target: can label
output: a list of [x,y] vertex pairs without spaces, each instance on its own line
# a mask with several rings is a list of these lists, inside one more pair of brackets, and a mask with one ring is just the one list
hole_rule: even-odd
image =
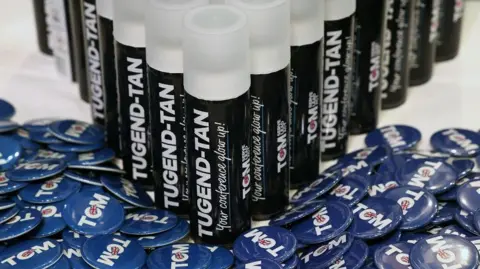
[[73,81],[75,78],[74,74],[73,61],[72,44],[70,44],[68,17],[67,12],[67,7],[64,0],[52,0],[50,10],[52,14],[52,23],[51,25],[54,32],[54,38],[53,51],[55,59],[55,64],[58,72],[69,79]]
[[191,205],[190,218],[191,233],[194,239],[210,244],[228,244],[233,242],[241,233],[250,228],[251,223],[249,210],[250,186],[249,168],[250,164],[249,150],[251,141],[250,124],[250,96],[247,92],[237,98],[224,101],[207,101],[198,99],[186,93],[186,108],[188,163],[188,171],[190,182]]
[[310,44],[291,48],[291,61],[290,90],[289,94],[290,104],[290,163],[291,185],[295,187],[309,183],[315,180],[319,172],[320,150],[320,101],[321,63],[323,40]]
[[119,117],[119,110],[117,89],[115,59],[115,42],[113,34],[113,21],[100,15],[98,18],[99,38],[102,76],[103,82],[102,84],[104,88],[105,122],[106,141],[108,146],[112,149],[120,156],[120,140]]
[[105,111],[104,92],[103,88],[101,66],[100,49],[99,36],[96,5],[95,0],[83,0],[83,25],[86,61],[88,70],[87,82],[90,89],[90,104],[94,123],[104,125],[105,123]]
[[147,90],[145,48],[137,48],[129,46],[116,42],[118,87],[119,96],[121,132],[123,166],[126,173],[126,177],[143,184],[150,189],[153,185],[151,173],[152,166],[151,159],[151,151],[149,119],[149,96]]
[[353,57],[354,33],[354,14],[341,20],[325,22],[325,45],[323,75],[324,83],[323,83],[322,106],[321,145],[322,159],[330,159],[344,154],[346,150],[348,137],[348,132],[347,128],[349,123],[351,108],[352,75]]
[[45,19],[46,35],[48,48],[53,51],[54,47],[54,43],[55,39],[54,32],[52,29],[52,25],[55,21],[54,13],[53,12],[52,8],[53,2],[56,0],[44,0],[43,3],[44,10],[45,14]]
[[187,155],[186,140],[185,117],[185,99],[183,85],[183,74],[177,74],[165,73],[148,66],[148,76],[150,97],[151,123],[152,140],[153,168],[153,175],[156,183],[155,188],[156,203],[159,208],[166,209],[180,215],[185,215],[189,213],[188,200],[189,196],[187,170]]
[[438,31],[437,49],[436,53],[437,59],[450,59],[454,57],[458,53],[460,42],[462,29],[462,21],[464,10],[464,0],[453,0],[449,1],[443,1],[440,5],[439,17],[439,21],[440,25]]
[[252,210],[254,219],[262,219],[281,211],[287,206],[289,201],[288,197],[290,177],[289,169],[290,171],[288,152],[290,148],[289,131],[289,110],[290,108],[289,97],[290,66],[274,73],[262,75],[252,75],[252,126],[252,171],[251,175],[253,180],[252,199]]

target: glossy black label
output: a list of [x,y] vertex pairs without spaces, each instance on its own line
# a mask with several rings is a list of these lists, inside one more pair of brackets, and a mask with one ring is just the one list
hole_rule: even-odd
[[377,1],[357,0],[356,27],[356,47],[354,77],[354,81],[352,93],[352,113],[351,117],[350,130],[355,133],[361,133],[370,131],[376,128],[380,107],[382,59],[382,48],[385,24],[386,7],[385,0],[380,3]]
[[195,240],[211,244],[231,244],[238,235],[250,228],[249,200],[251,191],[250,180],[250,125],[251,121],[250,112],[250,96],[248,92],[237,98],[224,101],[203,101],[186,93],[186,113],[188,160],[188,171],[190,182],[190,193],[191,203],[190,220],[191,234]]
[[324,84],[323,82],[322,105],[321,146],[322,159],[328,159],[335,158],[345,153],[347,147],[348,133],[348,127],[351,109],[352,74],[353,60],[354,24],[354,17],[353,15],[337,21],[325,21],[325,44],[323,74]]
[[100,52],[102,68],[102,75],[104,91],[105,119],[105,124],[106,140],[108,147],[112,148],[117,154],[120,154],[120,140],[119,117],[119,108],[116,77],[115,56],[115,42],[113,34],[113,21],[109,19],[100,16],[98,20],[99,26],[99,34]]
[[155,181],[155,199],[157,207],[166,209],[178,214],[183,215],[188,214],[189,210],[188,205],[188,201],[189,193],[188,189],[186,136],[185,121],[185,101],[183,85],[183,74],[175,74],[165,73],[148,66],[148,75],[150,98],[151,132],[152,134],[153,174]]
[[149,187],[153,186],[151,171],[152,166],[151,157],[152,152],[150,139],[149,116],[149,97],[147,89],[147,78],[145,52],[145,48],[136,48],[124,45],[116,41],[116,55],[119,97],[120,115],[120,123],[122,147],[121,147],[124,170],[126,171],[126,177],[139,182]]
[[321,74],[323,40],[310,44],[291,48],[290,98],[290,162],[291,186],[297,187],[315,180],[319,172],[320,146],[320,86],[322,79]]
[[403,0],[399,1],[391,0],[387,0],[387,26],[385,30],[382,81],[382,106],[386,108],[394,107],[405,100],[409,83],[409,53],[411,49],[411,35],[414,29],[414,24],[412,23],[415,0]]
[[290,66],[274,73],[262,75],[251,75],[252,86],[251,90],[252,98],[252,146],[251,150],[252,154],[252,171],[251,173],[253,181],[252,192],[252,211],[255,219],[263,219],[282,210],[288,205],[289,179],[289,109],[289,84]]
[[105,125],[105,115],[104,88],[102,80],[100,48],[99,35],[99,30],[97,17],[96,2],[95,0],[83,0],[83,28],[85,49],[86,65],[88,69],[87,83],[88,83],[90,90],[90,102],[93,120],[96,124]]

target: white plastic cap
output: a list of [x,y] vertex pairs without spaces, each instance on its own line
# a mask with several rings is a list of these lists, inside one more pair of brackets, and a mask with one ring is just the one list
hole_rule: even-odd
[[145,16],[146,0],[114,0],[113,10],[114,24],[114,34],[115,40],[124,45],[140,48],[144,48],[146,43],[145,38]]
[[291,46],[300,46],[314,43],[322,39],[324,35],[324,0],[293,0],[291,3]]
[[193,8],[209,4],[209,0],[148,0],[146,12],[146,39],[147,61],[150,66],[160,71],[170,73],[183,73],[183,58],[182,43],[183,21],[185,14]]
[[356,0],[324,0],[325,2],[325,21],[334,21],[342,19],[351,16],[356,10]]
[[[251,70],[251,74],[267,74],[276,72],[288,66],[290,59],[290,0],[227,0],[226,3],[236,6],[245,12],[247,16],[250,33],[250,38],[251,54],[250,59],[252,63]],[[305,1],[303,0],[293,0],[296,1]]]
[[115,0],[96,0],[97,12],[99,16],[112,20],[113,20],[113,1]]
[[197,8],[187,13],[184,19],[184,40],[183,44],[184,56],[184,86],[187,93],[201,100],[220,101],[237,98],[249,90],[250,86],[249,37],[246,15],[235,7],[224,5],[209,5]]

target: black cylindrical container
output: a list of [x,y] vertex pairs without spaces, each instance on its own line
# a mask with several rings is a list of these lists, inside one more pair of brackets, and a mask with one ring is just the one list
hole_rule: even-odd
[[383,46],[386,21],[386,0],[377,1],[375,0],[357,0],[356,3],[357,10],[356,15],[355,60],[354,81],[352,91],[352,112],[350,126],[350,133],[355,134],[361,134],[369,132],[377,128],[379,113],[381,106],[381,86],[382,76]]
[[436,54],[439,20],[440,5],[442,0],[417,0],[415,11],[416,34],[414,36],[412,48],[411,59],[410,86],[415,86],[423,84],[427,82],[432,78]]
[[382,77],[382,109],[389,109],[397,107],[401,105],[406,101],[409,84],[410,74],[409,54],[411,50],[412,36],[414,32],[415,26],[413,22],[415,5],[417,0],[387,0],[386,5],[386,21],[387,19],[384,40],[384,47]]
[[69,11],[70,2],[66,0],[50,0],[49,4],[51,5],[52,21],[53,43],[53,52],[57,71],[62,75],[73,82],[77,81],[75,52],[73,27],[71,27],[72,21],[71,15]]
[[348,129],[351,113],[351,98],[353,74],[354,33],[356,2],[355,0],[325,0],[325,40],[323,73],[322,112],[321,139],[321,159],[325,161],[335,159],[345,154],[348,146]]
[[52,46],[52,30],[51,26],[52,18],[51,9],[52,1],[50,0],[33,0],[35,20],[36,26],[37,36],[37,40],[39,48],[41,52],[47,55],[53,55]]
[[123,167],[126,173],[126,177],[140,183],[148,189],[153,189],[154,181],[152,177],[152,153],[150,129],[149,103],[146,56],[145,42],[145,25],[144,23],[146,0],[137,1],[133,2],[129,0],[114,0],[114,34],[115,40],[118,99],[121,136],[121,155],[123,162]]
[[183,62],[182,39],[183,20],[185,13],[196,7],[209,4],[209,0],[190,0],[177,3],[166,0],[149,0],[146,15],[146,42],[150,101],[151,129],[152,134],[158,134],[152,136],[153,172],[155,183],[155,200],[157,207],[169,210],[179,215],[186,216],[190,213],[189,200],[189,194],[187,170],[187,158],[185,114],[185,93],[183,85]]
[[289,203],[290,167],[289,163],[290,107],[289,99],[290,83],[290,16],[290,1],[284,0],[272,0],[257,2],[253,1],[249,2],[241,0],[227,0],[226,2],[243,10],[247,15],[250,32],[250,52],[251,70],[252,120],[251,124],[252,132],[252,164],[251,175],[253,180],[252,197],[252,219],[257,220],[265,220],[285,209]]
[[436,51],[436,60],[437,62],[450,60],[456,57],[458,54],[460,46],[464,8],[464,0],[443,0],[441,4],[440,13],[440,18],[439,33]]
[[106,140],[107,146],[114,150],[120,156],[120,145],[119,112],[116,75],[115,60],[115,42],[113,34],[113,0],[97,0],[98,26],[100,52],[101,66],[101,74],[103,90],[104,110],[104,121],[106,136]]
[[248,53],[248,36],[247,19],[240,10],[224,5],[209,5],[194,9],[185,15],[183,47],[184,57],[184,79],[186,106],[186,123],[188,158],[188,176],[190,183],[190,233],[195,241],[210,244],[230,245],[237,237],[251,226],[249,207],[250,189],[250,151],[251,137],[250,126],[251,122],[249,89],[250,85]]
[[322,72],[323,40],[324,6],[324,0],[291,1],[291,48],[290,105],[290,176],[291,181],[290,188],[296,189],[315,180],[319,172],[320,160],[320,92],[322,81]]

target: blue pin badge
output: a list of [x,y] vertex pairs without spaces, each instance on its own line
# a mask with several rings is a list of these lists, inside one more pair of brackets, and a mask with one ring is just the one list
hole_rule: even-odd
[[461,237],[466,238],[468,238],[476,236],[475,234],[471,233],[465,229],[457,225],[450,225],[441,229],[439,233],[437,234],[446,235],[452,235]]
[[22,241],[8,248],[0,254],[0,268],[19,268],[38,269],[49,268],[61,259],[62,255],[62,248],[59,242],[49,239],[36,239],[30,240]]
[[347,154],[339,160],[339,163],[350,163],[358,161],[363,160],[368,164],[371,166],[377,165],[383,161],[387,158],[387,150],[385,147],[381,146],[375,146],[373,147],[369,147],[352,152]]
[[10,169],[14,166],[21,156],[22,152],[22,148],[20,144],[15,140],[9,137],[4,136],[0,136],[0,171],[5,171]]
[[[31,140],[38,143],[50,145],[63,143],[61,142],[63,141],[59,139],[54,136],[54,135],[47,131],[30,131],[29,134]],[[53,149],[51,150],[56,150],[54,149]]]
[[472,213],[477,212],[480,208],[480,180],[474,180],[467,183],[458,188],[457,193],[457,202],[460,207],[466,211]]
[[277,269],[283,269],[284,267],[280,264],[272,260],[268,259],[255,259],[257,260],[252,260],[248,262],[241,264],[238,265],[234,268],[239,269],[260,268]]
[[25,158],[26,161],[30,161],[49,160],[59,160],[63,161],[67,163],[76,158],[77,157],[75,153],[62,153],[49,150],[41,149],[40,148],[37,152]]
[[473,234],[480,235],[480,233],[476,231],[474,217],[475,213],[470,213],[466,211],[459,208],[457,208],[454,217],[458,224],[464,229]]
[[226,269],[231,268],[234,262],[234,258],[231,252],[225,248],[217,246],[205,246],[211,251],[212,255],[212,261],[210,265],[210,268]]
[[54,122],[60,120],[56,118],[40,118],[38,119],[33,119],[28,121],[24,123],[22,127],[28,131],[33,132],[44,132],[48,131],[48,128],[50,124]]
[[372,258],[373,256],[377,250],[385,246],[385,245],[394,244],[400,241],[401,238],[403,234],[401,230],[397,229],[380,238],[368,241],[369,249],[369,254]]
[[64,229],[62,233],[62,238],[67,245],[72,248],[80,250],[87,239],[93,237],[89,235],[83,235],[75,232],[69,229]]
[[0,225],[0,241],[5,241],[13,239],[25,234],[31,231],[35,228],[41,223],[42,217],[41,213],[36,210],[30,209],[22,209],[19,213],[5,223]]
[[472,172],[475,167],[475,162],[469,159],[453,159],[451,162],[452,166],[456,169],[460,179],[466,176]]
[[457,204],[453,202],[438,202],[438,208],[434,218],[431,223],[431,224],[438,225],[446,223],[452,221],[458,208]]
[[67,178],[63,176],[50,179],[43,182],[30,184],[30,185],[20,190],[19,195],[21,199],[27,202],[35,204],[47,204],[62,201],[66,199],[73,194],[79,191],[81,187],[81,183]]
[[284,269],[296,269],[300,261],[299,257],[295,254],[283,263],[281,264]]
[[430,142],[433,148],[437,151],[447,153],[454,156],[461,157],[466,157],[475,156],[480,153],[480,133],[471,130],[455,128],[441,130],[433,134],[430,139]]
[[90,124],[85,122],[73,120],[62,120],[51,123],[49,127],[49,131],[56,137],[61,140],[69,143],[82,144],[94,144],[104,140],[104,130],[99,126]]
[[0,99],[0,120],[8,120],[14,116],[16,111],[13,105],[7,101],[3,99]]
[[71,160],[68,165],[75,165],[73,166],[84,165],[96,165],[104,163],[113,160],[115,157],[115,153],[112,149],[108,148],[104,148],[94,152],[83,153],[79,154],[77,158],[75,160]]
[[318,176],[318,178],[308,186],[298,191],[293,195],[291,199],[291,203],[296,205],[305,203],[309,201],[314,200],[321,196],[329,191],[339,183],[342,177],[339,173],[323,173]]
[[320,200],[318,201],[310,201],[298,206],[292,208],[278,215],[271,219],[269,225],[274,226],[288,226],[305,218],[311,215],[317,211],[326,204],[324,200]]
[[350,174],[342,179],[338,185],[334,188],[331,191],[325,198],[329,201],[339,201],[344,203],[350,206],[353,206],[361,200],[367,195],[370,184],[369,180],[365,179],[364,177],[358,176],[354,174]]
[[348,233],[344,233],[338,237],[333,239],[328,242],[318,245],[310,246],[300,257],[299,269],[307,269],[326,268],[342,257],[348,250],[351,246],[354,240],[353,236]]
[[365,140],[365,144],[369,147],[380,145],[388,146],[390,148],[394,151],[403,151],[414,148],[418,143],[421,139],[421,134],[419,130],[413,127],[405,125],[389,125],[377,129],[371,132],[366,136]]
[[399,187],[399,183],[395,180],[395,176],[389,173],[384,174],[378,173],[377,174],[373,176],[373,182],[369,188],[368,193],[370,197],[375,197],[380,196],[387,191],[391,189],[393,189]]
[[58,139],[59,143],[49,143],[48,147],[52,150],[59,152],[69,152],[82,153],[86,153],[99,150],[103,148],[105,145],[104,141],[100,141],[92,144],[80,144],[66,143]]
[[177,216],[169,211],[157,209],[146,209],[148,210],[143,210],[132,212],[126,215],[124,223],[120,230],[123,233],[131,235],[150,235],[159,233],[167,231],[175,227],[178,221]]
[[6,177],[4,172],[0,172],[0,195],[8,194],[14,192],[23,188],[27,186],[29,184],[25,182],[18,182],[12,181],[10,180]]
[[361,240],[355,239],[352,244],[350,248],[343,256],[343,257],[334,262],[330,267],[339,268],[353,269],[357,269],[361,268],[366,261],[369,253],[369,248],[367,244]]
[[66,226],[65,221],[63,220],[61,212],[62,212],[64,203],[60,202],[61,203],[57,203],[46,205],[33,205],[26,207],[37,210],[42,214],[43,221],[35,230],[32,235],[32,237],[37,238],[42,238],[50,236],[58,233],[64,230]]
[[132,236],[131,238],[136,239],[139,244],[146,249],[153,249],[175,243],[181,240],[186,237],[189,233],[189,223],[185,220],[179,218],[177,225],[173,228],[167,231],[160,233],[151,235],[141,236]]
[[18,127],[19,129],[19,124],[15,122],[8,120],[0,120],[0,134],[10,132],[16,130]]
[[35,161],[20,163],[15,166],[12,170],[7,171],[6,176],[8,179],[19,182],[28,182],[35,181],[51,177],[61,173],[65,170],[66,166],[65,162],[57,160],[46,160],[42,161]]
[[457,192],[460,187],[466,183],[471,181],[473,180],[471,176],[469,176],[461,179],[456,182],[454,187],[448,191],[440,194],[436,196],[438,200],[443,201],[456,201],[457,197]]
[[379,249],[374,253],[374,258],[375,264],[378,269],[411,269],[410,260],[410,252],[413,245],[405,242],[399,242],[401,243],[390,244],[386,245]]
[[16,206],[14,206],[14,207],[0,211],[0,224],[2,224],[8,221],[16,215],[17,215],[20,210],[20,208]]
[[212,268],[214,267],[209,267],[212,262],[212,253],[208,248],[202,245],[194,244],[175,244],[163,247],[156,250],[149,255],[146,263],[149,269],[156,269],[183,268],[201,269],[208,268]]
[[121,199],[125,201],[138,207],[144,208],[148,208],[153,207],[153,201],[141,185],[120,177],[112,175],[101,175],[101,181],[105,188]]
[[92,171],[82,170],[77,170],[69,169],[64,172],[64,176],[71,179],[85,184],[103,187],[103,185],[100,179],[100,175],[97,173]]
[[[91,269],[90,265],[89,265],[84,261],[82,257],[80,248],[77,249],[70,246],[67,243],[63,242],[62,244],[63,248],[63,254],[70,264],[72,269]],[[64,267],[67,268],[69,267]]]

